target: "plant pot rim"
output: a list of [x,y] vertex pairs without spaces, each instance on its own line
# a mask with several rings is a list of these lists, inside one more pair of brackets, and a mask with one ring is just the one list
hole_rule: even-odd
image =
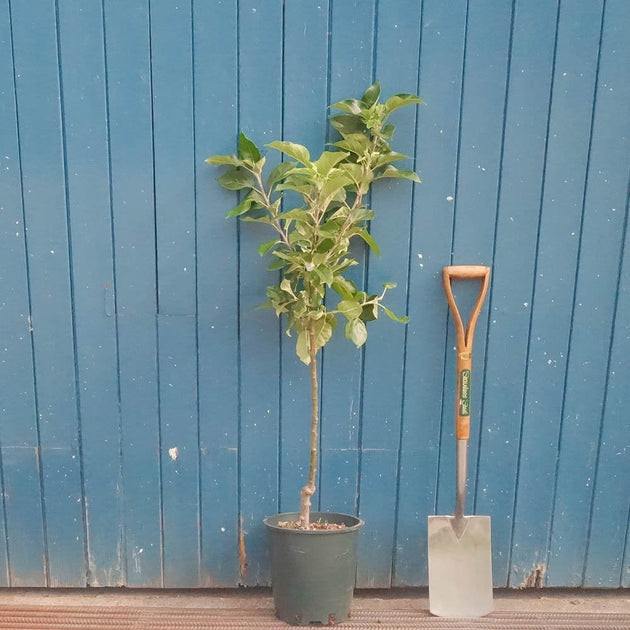
[[[359,517],[349,514],[343,513],[322,511],[324,512],[311,512],[311,521],[320,519],[331,521],[332,523],[339,522],[346,523],[346,528],[341,529],[323,530],[309,530],[281,527],[276,524],[279,521],[289,521],[296,520],[299,516],[299,512],[294,512],[280,513],[268,516],[263,519],[264,525],[271,530],[287,534],[306,535],[332,535],[349,533],[357,531],[364,525],[364,521]],[[348,519],[352,523],[347,523]]]

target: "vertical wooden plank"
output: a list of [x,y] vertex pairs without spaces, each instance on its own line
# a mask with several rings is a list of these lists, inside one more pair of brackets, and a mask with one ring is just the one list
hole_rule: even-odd
[[195,271],[195,236],[194,177],[192,83],[192,31],[190,2],[171,6],[159,3],[151,5],[151,57],[154,122],[155,181],[158,249],[157,255],[159,307],[160,314],[171,316],[182,315],[188,316],[195,313],[196,292]]
[[[283,74],[284,78],[283,133],[284,139],[305,145],[314,158],[324,150],[326,141],[328,109],[328,51],[329,13],[328,2],[316,3],[286,3],[284,10],[284,49],[291,52],[284,56]],[[281,434],[280,457],[280,511],[296,511],[299,506],[299,491],[305,483],[308,472],[310,407],[311,396],[309,368],[300,362],[295,353],[295,335],[291,338],[281,334]],[[342,511],[344,506],[335,505],[334,490],[338,467],[320,467],[321,486],[313,499],[314,504],[330,506],[331,510]],[[320,459],[330,463],[327,454]],[[321,495],[325,487],[325,496]]]
[[[450,260],[455,188],[455,177],[459,128],[467,1],[446,3],[436,0],[424,0],[422,6],[419,94],[427,104],[419,109],[415,168],[423,181],[414,191],[411,239],[408,312],[410,319],[406,332],[405,380],[401,443],[397,533],[395,555],[394,584],[398,586],[427,584],[426,526],[428,514],[435,514],[440,434],[443,400],[447,308],[441,285],[441,267]],[[452,410],[449,399],[446,409]]]
[[[0,360],[0,382],[12,385],[4,388],[2,404],[0,408],[0,445],[5,444],[7,428],[15,424],[29,429],[32,434],[36,416],[32,338],[30,332],[30,308],[28,290],[28,274],[21,185],[21,176],[15,93],[12,37],[8,2],[2,2],[0,22],[0,126],[0,135],[4,140],[4,155],[0,157],[0,323],[2,330],[2,338]],[[0,521],[0,586],[7,587],[10,583],[5,515],[5,491],[3,486]]]
[[518,487],[515,510],[510,585],[523,585],[535,571],[546,572],[550,523],[552,517],[555,472],[564,390],[578,243],[584,190],[584,181],[593,95],[593,61],[596,54],[601,20],[601,5],[578,6],[563,3],[560,8],[554,68],[536,272],[531,324]]
[[[322,428],[321,439],[323,475],[320,484],[320,496],[323,500],[321,508],[344,511],[355,515],[359,511],[360,436],[362,385],[362,352],[358,350],[339,333],[325,348],[322,357]],[[331,3],[330,69],[329,88],[331,103],[350,97],[360,97],[373,80],[373,71],[375,2],[360,2]],[[365,280],[364,259],[364,248],[358,247],[352,252],[360,263],[349,276],[357,286],[362,286]],[[359,566],[357,581],[359,585],[370,579]],[[365,536],[365,528],[360,535]]]
[[[35,416],[24,423],[11,423],[12,437],[4,436],[3,445],[9,447],[29,446],[28,450],[6,453],[5,485],[12,488],[12,500],[19,502],[14,513],[11,501],[7,502],[9,549],[13,584],[42,586],[49,577],[52,584],[85,585],[86,573],[80,475],[72,456],[78,449],[75,364],[66,200],[64,159],[62,139],[56,14],[54,3],[42,1],[28,7],[18,3],[11,5],[23,199],[31,310],[26,314],[33,339],[40,444]],[[65,449],[65,474],[69,475],[72,491],[64,496],[56,493],[54,478],[60,459],[48,457],[49,449]],[[46,524],[42,520],[42,499],[40,488],[42,482],[53,500],[47,513]],[[40,463],[34,449],[43,446]],[[45,559],[47,537],[50,557]]]
[[[369,575],[371,587],[391,587],[398,492],[398,471],[402,408],[404,365],[405,326],[383,317],[371,325],[365,351],[362,443],[361,516],[366,522],[360,545],[362,560],[361,571]],[[376,215],[369,228],[381,250],[381,257],[369,256],[368,289],[369,294],[380,292],[386,282],[396,282],[398,286],[387,294],[387,304],[396,314],[407,314],[407,280],[410,260],[411,210],[415,186],[412,182],[388,181],[374,186],[371,197],[371,205]],[[418,62],[421,18],[421,1],[390,6],[379,5],[377,17],[376,77],[382,77],[382,102],[396,93],[416,93],[418,86]],[[404,167],[410,168],[414,166],[416,107],[408,107],[395,113],[389,121],[398,128],[392,143],[395,149],[412,157]]]
[[[265,301],[265,286],[273,281],[257,253],[257,246],[269,238],[263,226],[241,224],[239,228],[239,300],[240,316],[239,329],[240,351],[240,423],[241,473],[240,504],[243,535],[247,552],[248,572],[241,582],[250,585],[269,583],[269,571],[266,549],[266,535],[262,521],[265,516],[276,511],[278,504],[279,380],[279,324],[271,310],[256,310],[256,306]],[[280,137],[282,97],[282,3],[242,0],[238,2],[239,20],[239,127],[260,146]],[[267,163],[272,165],[278,159],[270,154]]]
[[374,32],[376,5],[374,0],[351,0],[347,2],[331,2],[331,29],[330,86],[332,103],[351,96],[360,97],[368,86],[372,83],[374,70]]
[[199,522],[199,460],[197,394],[196,297],[195,239],[193,90],[192,77],[192,8],[190,3],[175,5],[155,4],[151,4],[151,47],[153,99],[158,291],[159,379],[160,385],[164,571],[164,586],[194,586],[199,584],[200,547]]
[[328,72],[330,27],[329,12],[329,1],[318,4],[306,4],[286,3],[284,10],[284,38],[283,43],[286,53],[283,62],[283,136],[288,140],[293,140],[307,146],[314,157],[324,150],[328,117]]
[[111,307],[113,284],[113,261],[108,159],[108,142],[103,32],[103,20],[100,5],[87,9],[78,2],[66,2],[59,7],[60,59],[63,68],[62,84],[67,172],[67,191],[72,253],[73,304],[74,308],[80,402],[83,462],[89,547],[90,581],[91,585],[110,586],[124,582],[121,552],[118,365],[116,324]]
[[112,210],[115,256],[116,311],[118,328],[121,431],[121,461],[124,493],[123,510],[125,577],[127,586],[162,586],[159,439],[156,309],[155,220],[154,215],[152,119],[148,0],[135,0],[123,4],[109,1],[104,3],[104,20],[107,71]]
[[171,317],[161,317],[159,321],[159,342],[162,477],[163,523],[164,583],[165,587],[191,587],[200,585],[200,544],[198,496],[199,454],[197,431],[197,397],[195,318]]
[[[493,577],[496,585],[507,586],[519,448],[531,309],[547,130],[549,101],[557,16],[556,3],[547,3],[544,7],[520,1],[515,7],[499,196],[496,243],[493,268],[493,282],[483,402],[483,426],[476,507],[478,513],[491,514],[494,557]],[[482,374],[477,370],[477,384]]]
[[[200,584],[207,587],[233,587],[239,584],[241,572],[246,570],[247,558],[239,555],[238,537],[239,533],[237,480],[238,476],[238,452],[236,447],[228,446],[208,447],[202,446],[201,454],[202,514],[201,524],[202,530],[202,559]],[[229,422],[236,425],[235,417],[230,417]]]
[[467,24],[461,124],[457,189],[455,201],[456,213],[453,254],[454,264],[491,263],[494,238],[494,228],[501,152],[512,13],[511,3],[503,3],[499,6],[473,0],[469,4]]
[[80,454],[75,443],[69,446],[45,446],[41,448],[42,471],[44,491],[47,553],[49,578],[48,587],[71,587],[86,586],[87,579],[86,556],[84,548],[84,520],[81,508],[82,498],[79,480],[81,472]]
[[201,469],[202,584],[213,586],[234,586],[239,582],[238,517],[238,320],[234,315],[238,307],[238,285],[236,221],[224,219],[226,212],[231,206],[233,196],[216,184],[217,171],[202,164],[207,155],[233,153],[237,128],[237,12],[235,3],[194,3],[194,65],[197,219],[199,406],[200,422]]
[[[622,117],[624,127],[620,128],[613,113],[621,106],[630,114],[623,92],[615,95],[615,88],[627,89],[621,76],[608,75],[606,63],[602,68],[602,59],[607,53],[602,39],[594,50],[592,67],[596,90],[591,98],[595,107],[588,157],[578,270],[571,331],[554,511],[551,537],[552,549],[547,576],[551,584],[582,585],[589,530],[589,519],[601,432],[602,412],[608,376],[607,370],[620,264],[620,251],[626,217],[624,211],[627,206],[628,165],[630,156],[627,116]],[[607,12],[602,19],[602,37],[605,37],[608,18]],[[611,87],[614,100],[609,97]]]
[[1,448],[7,526],[6,530],[9,550],[9,587],[43,586],[47,584],[47,563],[45,539],[42,524],[42,500],[40,482],[38,471],[38,455],[37,448],[24,446],[11,446]]
[[[159,447],[159,420],[156,332],[155,319],[147,315],[135,315],[127,317],[119,315],[120,380],[122,429],[121,448],[124,499],[123,508],[125,584],[131,586],[162,587],[162,555]],[[128,266],[121,263],[121,257],[117,252],[117,282],[119,298],[132,289]],[[125,232],[126,236],[116,240],[118,247],[126,240],[135,240],[145,231],[141,229],[137,232]],[[125,193],[121,188],[117,193],[129,200],[133,199],[139,191],[132,190],[131,184]],[[139,252],[155,241],[147,234],[147,241],[138,245],[135,251]],[[124,220],[118,220],[117,234],[123,231]],[[120,289],[125,283],[129,283],[124,292]],[[126,302],[118,300],[119,308]]]
[[5,156],[1,157],[3,167],[0,171],[1,200],[0,213],[0,235],[2,242],[0,249],[0,266],[2,331],[1,382],[14,384],[3,393],[1,435],[3,442],[15,446],[32,443],[36,435],[36,403],[35,399],[28,282],[28,269],[22,200],[20,154],[13,72],[12,36],[8,19],[2,21],[0,40],[2,59],[2,93],[0,122],[2,126],[1,133],[5,141]]
[[[47,580],[44,529],[36,450],[37,444],[37,415],[34,382],[31,329],[31,311],[28,292],[28,272],[21,186],[21,162],[16,95],[14,88],[15,67],[13,56],[15,50],[9,6],[4,11],[7,18],[3,40],[6,62],[3,66],[3,136],[8,144],[2,171],[2,249],[1,258],[3,273],[2,324],[6,332],[3,338],[2,383],[14,382],[16,396],[8,395],[3,399],[1,419],[3,502],[4,565],[3,580],[6,586],[17,584],[45,585]],[[22,522],[25,511],[34,516],[32,524],[25,529]],[[10,553],[14,555],[13,568],[9,565]],[[19,37],[20,30],[13,27]]]
[[[630,293],[628,282],[630,246],[630,232],[627,228],[626,218],[623,268],[620,274],[610,359],[605,404],[603,412],[602,427],[595,480],[592,512],[588,535],[584,586],[620,588],[628,571],[628,565],[624,558],[630,501],[627,490],[630,485],[630,456],[627,445],[627,437],[630,433],[630,423],[625,407],[626,376],[630,367]],[[616,54],[609,53],[609,61],[615,60]],[[620,41],[616,51],[623,51],[623,45]],[[610,33],[611,39],[616,40],[617,33]],[[624,20],[619,20],[616,24],[622,24]],[[618,91],[622,97],[623,88]],[[611,25],[611,30],[616,31],[615,27]]]

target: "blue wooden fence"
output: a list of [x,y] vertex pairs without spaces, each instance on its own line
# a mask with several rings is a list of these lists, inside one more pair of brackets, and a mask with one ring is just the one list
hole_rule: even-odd
[[223,219],[234,197],[219,187],[204,157],[233,152],[239,128],[260,144],[284,137],[320,151],[328,137],[327,104],[360,93],[377,77],[386,93],[419,92],[427,106],[397,112],[397,147],[411,155],[424,183],[375,188],[373,230],[383,258],[365,261],[354,277],[370,287],[397,280],[391,307],[410,316],[409,326],[376,322],[363,352],[340,338],[325,348],[322,379],[322,460],[318,507],[360,514],[364,519],[357,583],[365,588],[426,584],[426,516],[453,510],[453,334],[439,278],[445,264],[491,264],[492,289],[476,333],[469,510],[492,516],[495,584],[630,587],[630,426],[627,391],[630,368],[630,251],[627,226],[630,153],[630,4],[625,0],[203,0],[0,0],[0,586],[224,586],[266,584],[270,578],[262,516],[295,508],[306,455],[308,375],[271,311],[256,309],[271,278],[255,247],[263,237],[256,227]]

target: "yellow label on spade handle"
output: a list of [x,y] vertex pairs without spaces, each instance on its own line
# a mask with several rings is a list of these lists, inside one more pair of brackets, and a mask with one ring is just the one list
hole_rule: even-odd
[[472,373],[472,369],[470,354],[467,352],[468,356],[464,357],[460,356],[458,361],[457,378],[456,419],[456,436],[458,440],[468,440],[470,433],[471,382]]

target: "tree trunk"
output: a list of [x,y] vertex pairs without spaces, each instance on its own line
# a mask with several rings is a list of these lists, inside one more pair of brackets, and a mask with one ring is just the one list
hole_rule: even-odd
[[302,489],[300,495],[300,511],[299,522],[301,528],[308,529],[310,525],[310,519],[311,497],[314,493],[316,489],[315,482],[318,460],[318,432],[319,416],[318,393],[318,378],[316,337],[313,320],[309,320],[309,327],[310,380],[311,384],[311,421],[310,450],[309,473],[307,483]]

